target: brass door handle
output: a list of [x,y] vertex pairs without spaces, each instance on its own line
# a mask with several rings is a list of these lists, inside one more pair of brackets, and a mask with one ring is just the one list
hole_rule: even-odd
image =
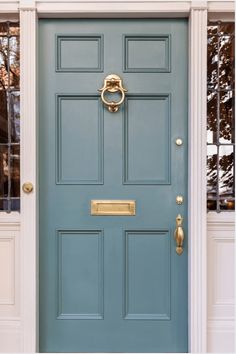
[[184,233],[182,226],[183,220],[183,218],[179,213],[176,218],[176,227],[174,236],[176,241],[176,252],[179,256],[180,255],[183,253],[183,249]]
[[[127,91],[122,85],[122,80],[118,75],[114,74],[109,74],[104,80],[104,84],[102,88],[97,91],[101,92],[101,97],[102,101],[111,113],[112,112],[116,112],[118,111],[119,107],[123,102],[125,98],[125,92],[127,92]],[[120,100],[118,101],[108,101],[105,97],[106,92],[112,93],[119,92],[120,92],[121,96]]]

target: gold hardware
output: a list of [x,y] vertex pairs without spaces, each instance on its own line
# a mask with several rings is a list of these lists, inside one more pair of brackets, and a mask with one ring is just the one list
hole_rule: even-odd
[[184,200],[183,196],[182,195],[178,195],[177,197],[176,195],[176,203],[179,205],[183,204]]
[[[101,98],[103,102],[110,112],[117,112],[119,108],[119,106],[123,103],[125,96],[125,92],[127,92],[127,91],[122,85],[122,80],[118,75],[114,74],[109,74],[104,80],[104,84],[102,88],[98,90],[101,94]],[[108,92],[113,93],[118,92],[122,93],[121,94],[121,98],[118,102],[112,101],[107,101],[105,98],[105,93]]]
[[23,184],[22,189],[24,192],[28,194],[32,192],[33,190],[33,184],[31,182],[27,182]]
[[136,210],[136,204],[135,200],[91,200],[91,215],[101,215],[126,216],[135,216]]
[[183,144],[183,140],[181,138],[177,138],[176,141],[175,141],[177,146],[181,146]]
[[180,255],[183,253],[183,249],[184,233],[182,226],[183,221],[183,217],[179,214],[178,215],[176,218],[176,228],[174,236],[176,241],[176,246],[177,244],[176,251],[179,256]]

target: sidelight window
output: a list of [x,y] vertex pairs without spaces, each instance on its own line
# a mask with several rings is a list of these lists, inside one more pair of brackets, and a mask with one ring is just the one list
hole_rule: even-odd
[[213,210],[217,212],[226,211],[231,211],[235,209],[235,166],[234,162],[235,156],[235,76],[234,68],[235,36],[235,30],[234,23],[216,22],[218,23],[209,23],[208,30],[208,46],[207,99],[207,206],[208,210]]
[[8,22],[0,22],[0,210],[3,211],[9,212],[20,209],[20,93],[19,89],[20,83],[19,46],[19,23],[6,21]]

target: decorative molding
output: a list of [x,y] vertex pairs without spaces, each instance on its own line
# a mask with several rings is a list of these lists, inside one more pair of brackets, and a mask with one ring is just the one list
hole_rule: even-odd
[[[123,289],[124,293],[123,308],[123,318],[126,320],[148,320],[167,321],[171,320],[171,265],[170,230],[166,229],[140,229],[136,230],[124,230],[124,252],[125,258],[124,277],[123,275],[124,282]],[[153,248],[153,243],[151,247],[155,253],[154,258],[157,262],[155,266],[164,277],[165,281],[158,282],[158,295],[162,294],[163,298],[165,298],[165,304],[163,304],[162,311],[150,313],[145,313],[142,308],[141,312],[138,311],[137,306],[139,296],[134,296],[136,304],[136,311],[129,310],[132,305],[132,298],[130,294],[135,294],[131,289],[132,284],[136,284],[134,289],[138,290],[138,277],[139,271],[137,270],[133,273],[134,279],[130,278],[129,259],[129,252],[131,251],[132,259],[134,263],[135,249],[131,250],[132,246],[128,238],[147,238],[148,236],[153,238],[157,236],[158,246]],[[153,281],[151,286],[145,288],[155,293],[155,286]],[[165,253],[164,263],[160,264],[160,253]],[[144,250],[143,257],[141,257],[140,261],[146,262],[145,252],[148,250]],[[146,278],[149,279],[150,275],[146,273]],[[139,258],[141,254],[138,252]],[[156,308],[154,304],[152,308]],[[149,302],[152,300],[149,297]],[[133,268],[133,262],[131,269]],[[148,252],[149,256],[150,252]],[[142,270],[143,272],[143,265]]]
[[227,1],[208,0],[208,11],[211,12],[220,13],[219,15],[219,17],[221,13],[230,13],[230,12],[234,13],[235,9],[235,0]]
[[[92,95],[84,94],[62,94],[56,94],[56,138],[56,184],[65,185],[78,185],[80,184],[85,185],[89,184],[93,185],[104,184],[104,111],[102,105],[98,104],[100,99],[98,94],[90,94]],[[63,171],[67,170],[67,174],[69,174],[69,167],[67,164],[67,168],[63,168],[63,135],[62,120],[63,122],[62,106],[63,100],[64,102],[75,101],[81,102],[85,100],[90,100],[91,105],[93,100],[97,105],[95,115],[96,113],[98,121],[97,138],[97,162],[93,165],[97,165],[97,176],[95,175],[93,179],[78,178],[80,176],[63,176]],[[82,163],[79,168],[84,172],[86,168]],[[74,164],[73,157],[73,153],[71,153],[71,161],[72,165]],[[90,164],[93,163],[91,155],[90,157]],[[88,120],[91,116],[88,114],[86,119]],[[92,107],[90,104],[90,109],[92,113]],[[73,137],[71,134],[70,138],[72,141]],[[76,138],[78,140],[78,132]],[[75,154],[79,154],[78,150]],[[77,164],[79,165],[78,159]],[[68,149],[69,144],[67,144]],[[66,121],[68,122],[68,118]]]
[[[126,97],[125,102],[125,110],[123,120],[123,184],[136,185],[167,185],[171,184],[171,176],[170,139],[171,114],[170,112],[171,98],[171,94],[159,93],[161,94],[130,94]],[[159,175],[154,178],[150,178],[146,177],[142,179],[137,177],[130,178],[129,167],[130,163],[129,154],[130,147],[129,140],[129,129],[132,125],[132,122],[129,122],[129,102],[137,100],[143,100],[146,105],[149,101],[164,102],[166,107],[163,121],[165,122],[165,129],[163,129],[162,134],[165,138],[162,140],[160,137],[159,139],[166,147],[166,151],[162,153],[169,157],[166,160],[167,162],[163,168],[159,162],[157,153],[155,155],[155,163],[153,160],[151,164],[159,167],[158,171]],[[154,149],[149,149],[149,160],[152,156],[150,151]],[[158,119],[163,118],[160,113]],[[134,112],[133,117],[138,116]],[[158,113],[158,108],[156,108],[155,115],[157,111]],[[159,178],[160,174],[162,174],[162,178]],[[158,139],[156,137],[156,142]],[[158,148],[155,149],[158,151]]]
[[[213,212],[209,212],[207,215],[207,230],[210,231],[235,231],[235,212],[225,212],[219,213]],[[228,236],[224,234],[223,237]]]
[[109,17],[113,13],[122,14],[122,17],[136,17],[138,16],[143,17],[147,16],[158,17],[162,17],[167,15],[173,17],[187,17],[191,9],[199,9],[208,8],[208,12],[223,13],[230,13],[234,12],[234,1],[232,0],[221,1],[213,0],[191,0],[185,0],[187,1],[177,0],[168,1],[160,0],[150,0],[146,2],[145,0],[130,0],[126,1],[122,0],[100,0],[86,1],[72,0],[68,1],[64,0],[0,0],[0,13],[18,13],[19,10],[36,10],[39,14],[40,17],[49,17],[58,16],[66,17],[75,16],[82,17],[90,13],[96,13],[104,17]]
[[30,181],[34,187],[34,191],[30,194],[21,193],[21,250],[20,254],[21,290],[21,312],[23,329],[22,336],[22,343],[24,352],[36,352],[37,334],[37,284],[38,282],[36,265],[37,261],[37,208],[36,204],[37,184],[36,175],[37,161],[36,144],[37,140],[36,135],[36,103],[37,99],[36,92],[36,32],[37,23],[36,18],[36,11],[25,9],[20,11],[20,19],[21,25],[20,29],[21,43],[20,53],[21,57],[21,150],[21,182]]
[[21,322],[19,318],[11,318],[10,320],[8,319],[1,319],[0,324],[0,352],[4,353],[11,352],[18,353],[23,351],[22,340],[22,326]]
[[[87,35],[69,34],[64,35],[56,35],[56,46],[57,50],[56,61],[56,72],[103,72],[104,64],[104,39],[102,35]],[[80,41],[82,45],[84,42],[96,44],[94,47],[97,52],[97,55],[93,55],[93,58],[97,58],[97,65],[93,67],[88,66],[88,62],[85,62],[85,66],[78,67],[63,67],[62,62],[62,43],[67,43],[72,42],[77,42],[77,48]],[[68,50],[64,50],[66,51],[66,56],[68,56]],[[78,58],[80,57],[77,53]]]
[[[0,247],[2,254],[0,258],[1,279],[1,283],[0,288],[4,287],[4,292],[0,291],[2,295],[0,303],[0,326],[4,320],[13,321],[17,319],[20,314],[20,270],[19,266],[20,250],[20,234],[19,225],[11,224],[6,224],[0,225]],[[1,338],[0,340],[0,352],[1,350]],[[4,293],[5,297],[3,297]]]
[[0,212],[0,230],[1,230],[5,227],[10,228],[8,227],[16,226],[20,227],[20,220],[21,218],[20,213],[16,212],[7,213],[3,212]]
[[[0,262],[1,268],[0,266],[1,279],[2,281],[0,285],[0,294],[3,290],[3,294],[7,289],[7,297],[6,295],[2,298],[0,297],[0,310],[2,305],[15,305],[15,259],[16,261],[15,252],[15,239],[14,235],[8,235],[8,236],[3,233],[3,235],[0,235],[0,252],[2,247],[4,251],[2,254],[3,257],[0,258]],[[1,314],[1,309],[0,312]]]
[[[171,72],[171,36],[169,35],[123,35],[123,72],[132,73],[130,72],[149,73],[158,73],[162,72],[167,73]],[[157,44],[164,43],[164,49],[163,53],[164,61],[164,66],[142,67],[143,66],[137,67],[133,67],[129,65],[129,46],[132,41],[133,43],[137,42],[136,49],[140,46],[139,42],[147,43],[151,42],[150,46],[154,47],[154,43],[155,41],[157,46]],[[135,56],[134,47],[133,50],[133,55],[136,61],[139,59],[138,52]],[[154,56],[156,63],[157,61],[157,56]],[[148,49],[146,52],[148,59]],[[143,47],[142,50],[146,50]]]
[[[103,230],[77,230],[57,230],[56,236],[57,248],[57,271],[58,287],[57,310],[57,320],[73,320],[77,319],[82,320],[99,320],[104,318],[104,241]],[[98,259],[97,267],[95,267],[95,273],[97,273],[97,289],[94,289],[93,295],[97,297],[95,303],[97,302],[97,312],[92,311],[88,313],[88,307],[84,313],[83,310],[83,300],[80,304],[80,312],[71,312],[72,306],[69,301],[77,296],[77,302],[80,295],[75,293],[76,286],[73,290],[73,285],[69,292],[70,294],[67,303],[66,300],[66,294],[65,287],[63,290],[63,260],[65,256],[63,258],[63,249],[66,245],[67,240],[70,239],[71,244],[71,237],[74,238],[73,242],[77,242],[82,238],[86,239],[88,241],[91,236],[93,237],[93,243],[95,239],[97,239],[95,243],[96,251]],[[78,243],[73,245],[75,250],[83,249],[83,241],[80,247]],[[78,268],[79,266],[80,258],[77,251],[76,257],[78,262]],[[64,307],[69,305],[70,309],[68,314]],[[71,253],[70,253],[71,260],[76,255]],[[95,278],[95,274],[93,274],[94,285],[96,283]],[[79,272],[77,275],[77,282],[79,281]],[[87,262],[91,264],[89,256]],[[73,284],[76,283],[76,279],[73,279]],[[92,252],[91,245],[91,240],[90,243],[90,249]],[[93,270],[90,267],[90,272]],[[67,279],[67,286],[69,284]]]
[[2,14],[17,14],[18,12],[19,2],[14,0],[0,0],[0,10],[1,20],[2,18]]
[[192,0],[191,3],[191,9],[194,10],[206,10],[207,8],[207,0]]
[[226,320],[228,321],[222,320],[210,320],[208,323],[208,341],[207,352],[222,353],[227,353],[227,352],[231,353],[235,352],[235,321],[233,320]]
[[[212,223],[208,223],[208,235],[207,233],[208,249],[208,264],[207,268],[208,274],[208,324],[212,321],[217,325],[218,322],[227,321],[233,321],[235,314],[235,305],[234,284],[235,280],[234,275],[234,268],[235,248],[234,250],[235,236],[234,213],[223,212],[219,214],[213,212],[209,217]],[[224,342],[225,348],[228,346],[227,336],[222,335],[221,342]],[[214,340],[211,345],[215,347]],[[214,338],[216,342],[218,339]],[[229,276],[225,276],[226,273]]]
[[32,10],[36,10],[36,1],[38,0],[19,0],[19,9],[22,11]]
[[189,148],[189,165],[190,169],[189,174],[190,178],[189,183],[189,205],[191,206],[189,214],[189,232],[190,236],[189,245],[189,280],[190,284],[189,305],[189,325],[189,339],[190,345],[189,350],[192,352],[206,352],[207,344],[207,259],[206,255],[207,249],[206,218],[206,127],[206,83],[207,61],[207,9],[192,9],[190,17],[190,80],[190,102],[189,113],[190,117]]

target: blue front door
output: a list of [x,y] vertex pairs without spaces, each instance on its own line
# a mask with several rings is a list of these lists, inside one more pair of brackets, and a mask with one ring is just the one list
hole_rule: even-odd
[[[183,19],[49,19],[42,19],[39,23],[39,164],[40,212],[39,216],[40,232],[40,352],[187,352],[187,337],[187,160],[187,21]],[[114,112],[102,102],[99,89],[103,87],[105,78],[112,73],[118,75],[127,91],[118,111]],[[123,94],[121,90],[111,93],[107,90],[102,94],[108,102],[119,101]],[[174,236],[182,237],[184,231],[185,237],[181,256],[176,252],[177,243]],[[178,253],[182,251],[180,243]]]

